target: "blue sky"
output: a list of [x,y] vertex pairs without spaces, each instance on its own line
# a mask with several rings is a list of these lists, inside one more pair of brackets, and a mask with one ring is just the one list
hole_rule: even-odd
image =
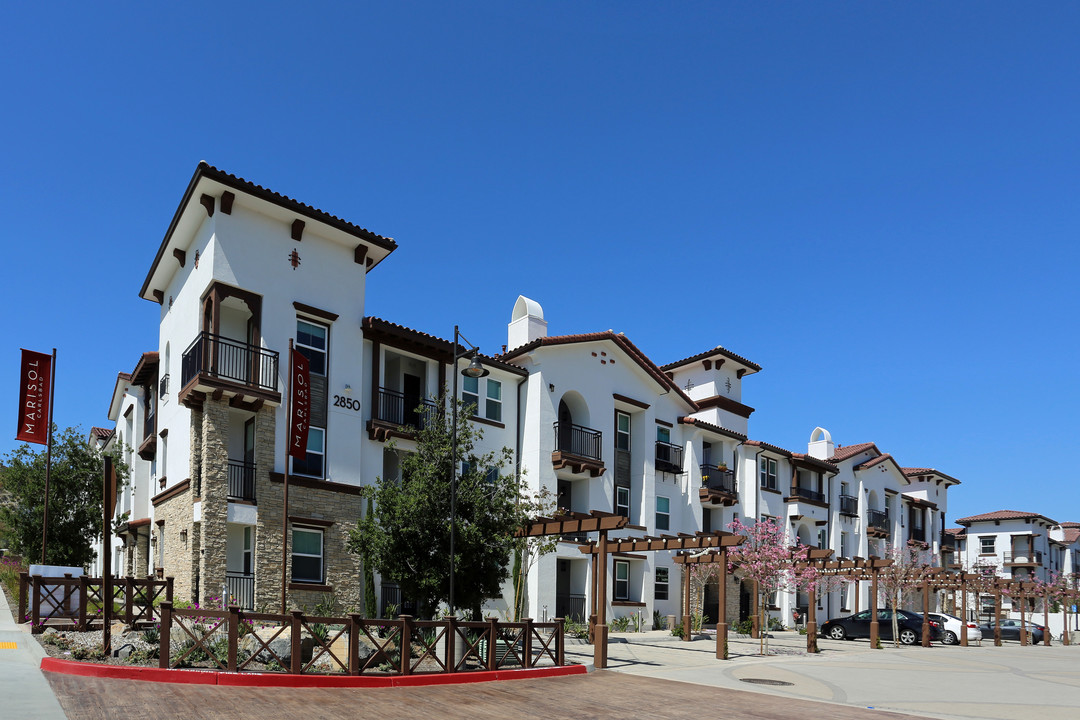
[[8,350],[0,355],[0,386],[13,418],[0,452],[13,448],[18,347],[58,351],[57,424],[104,425],[114,376],[156,345],[157,307],[136,295],[188,180],[200,159],[398,240],[400,249],[368,277],[367,313],[446,337],[455,324],[487,353],[500,350],[515,297],[523,293],[543,304],[552,334],[621,330],[660,365],[721,344],[765,367],[744,384],[754,438],[802,451],[814,425],[825,426],[842,445],[872,440],[907,466],[933,466],[964,481],[950,497],[950,518],[1002,508],[1035,511],[1058,520],[1080,520],[1073,457],[1080,437],[1077,327],[1080,206],[1080,5],[1063,3],[672,3],[596,2],[197,3],[9,6],[4,7],[2,136],[3,301],[12,311]]

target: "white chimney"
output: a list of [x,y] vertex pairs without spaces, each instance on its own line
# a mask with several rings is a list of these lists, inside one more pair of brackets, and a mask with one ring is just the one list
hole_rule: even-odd
[[820,427],[816,427],[813,431],[808,446],[808,455],[815,458],[825,460],[831,457],[835,454],[835,445],[828,431]]
[[507,349],[512,350],[539,338],[547,337],[547,323],[543,315],[543,310],[539,303],[523,296],[519,295],[515,303],[511,321],[508,325],[508,340]]

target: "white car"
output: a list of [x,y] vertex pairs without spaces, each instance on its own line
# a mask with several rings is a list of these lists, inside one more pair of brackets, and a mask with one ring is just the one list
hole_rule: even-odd
[[955,616],[942,613],[929,613],[929,619],[938,623],[942,630],[942,640],[943,644],[956,645],[960,643],[962,625],[967,624],[967,638],[969,643],[982,641],[982,632],[976,623],[972,621],[966,622]]

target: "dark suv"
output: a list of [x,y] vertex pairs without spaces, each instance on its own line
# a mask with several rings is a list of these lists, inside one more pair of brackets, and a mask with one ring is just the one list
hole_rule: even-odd
[[[838,640],[870,637],[871,611],[867,610],[849,616],[830,620],[822,624],[820,631],[823,636]],[[922,630],[922,619],[914,613],[903,610],[896,610],[899,640],[902,644],[912,645],[920,642]],[[879,635],[882,640],[893,640],[892,609],[880,609],[878,613]],[[940,640],[942,633],[939,623],[930,621],[930,640]]]

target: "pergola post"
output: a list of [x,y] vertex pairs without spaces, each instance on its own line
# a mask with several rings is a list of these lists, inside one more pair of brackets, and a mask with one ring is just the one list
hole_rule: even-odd
[[1027,635],[1026,610],[1024,584],[1021,580],[1018,584],[1017,592],[1020,603],[1021,626],[1020,633],[1020,642],[1021,646],[1026,646],[1029,644]]
[[878,571],[876,558],[871,557],[871,586],[870,609],[871,613],[870,632],[870,640],[871,648],[876,649],[880,647],[880,642],[878,616],[877,609],[878,583]]
[[1062,593],[1062,600],[1063,622],[1062,644],[1068,646],[1070,641],[1069,638],[1069,611],[1071,598],[1066,594]]
[[594,652],[594,668],[603,670],[607,665],[607,651],[608,629],[606,621],[607,589],[607,563],[608,559],[607,546],[607,530],[600,530],[596,558],[598,565],[597,622],[594,628],[593,638]]
[[806,629],[806,644],[808,653],[818,653],[816,611],[816,588],[814,583],[811,583],[808,589],[808,615]]
[[929,604],[930,583],[928,577],[924,577],[923,586],[923,606],[921,634],[921,643],[922,647],[931,647],[930,637]]
[[961,603],[962,607],[961,618],[962,622],[961,627],[960,644],[963,648],[968,646],[968,622],[967,603],[966,574],[961,572],[960,577],[960,583]]
[[860,592],[862,579],[860,578],[855,580],[855,593],[854,612],[857,613],[860,611]]
[[591,612],[589,617],[588,638],[589,642],[595,643],[594,635],[595,627],[597,623],[599,590],[598,571],[599,566],[597,558],[594,554],[592,557],[591,570],[592,591],[591,598]]
[[758,581],[754,580],[754,596],[752,622],[752,628],[751,637],[755,639],[759,639],[761,630],[761,614],[760,591]]
[[995,602],[994,615],[994,645],[998,647],[1002,646],[1001,633],[1001,611],[1002,607],[1001,592],[1001,587],[995,582],[994,589],[994,598]]
[[683,613],[682,620],[683,632],[681,640],[688,643],[691,639],[692,628],[691,607],[691,567],[688,565],[684,565],[683,584]]
[[1043,598],[1044,612],[1044,626],[1046,630],[1044,633],[1044,646],[1050,646],[1051,644],[1049,626],[1049,592],[1048,588],[1044,588]]
[[718,604],[716,634],[716,658],[724,660],[728,659],[727,643],[728,627],[726,615],[727,603],[727,549],[722,547],[719,554],[720,569],[718,575]]

